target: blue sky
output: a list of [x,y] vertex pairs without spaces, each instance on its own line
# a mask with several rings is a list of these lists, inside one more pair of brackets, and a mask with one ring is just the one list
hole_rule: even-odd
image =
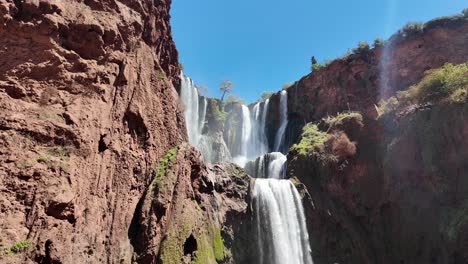
[[331,59],[344,55],[348,49],[356,46],[359,41],[367,41],[371,43],[378,37],[386,39],[408,22],[426,21],[436,17],[459,13],[468,6],[468,1],[456,0],[331,0],[324,1],[314,0],[237,0],[233,1],[221,0],[173,0],[171,15],[172,30],[179,53],[179,60],[184,64],[184,72],[198,84],[203,84],[209,87],[209,96],[220,97],[219,85],[223,79],[231,80],[235,85],[232,93],[252,102],[258,99],[263,91],[278,91],[286,83],[295,81],[310,71],[310,59],[313,54],[319,61]]

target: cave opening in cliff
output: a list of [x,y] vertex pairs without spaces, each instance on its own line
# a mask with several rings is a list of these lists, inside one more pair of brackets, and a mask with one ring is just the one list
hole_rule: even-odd
[[183,247],[184,256],[193,256],[195,251],[197,251],[198,248],[197,241],[193,235],[194,234],[190,234],[190,235],[185,241]]

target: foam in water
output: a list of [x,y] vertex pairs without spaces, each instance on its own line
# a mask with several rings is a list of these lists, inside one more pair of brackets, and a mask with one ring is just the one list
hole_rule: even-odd
[[308,237],[304,213],[300,196],[293,184],[288,180],[264,179],[256,179],[253,191],[254,206],[256,214],[256,222],[258,241],[258,247],[259,264],[312,264],[311,252]]
[[277,132],[275,139],[274,151],[280,151],[284,141],[284,135],[288,124],[288,120],[287,111],[288,111],[287,106],[287,94],[286,90],[282,90],[280,94],[280,126]]

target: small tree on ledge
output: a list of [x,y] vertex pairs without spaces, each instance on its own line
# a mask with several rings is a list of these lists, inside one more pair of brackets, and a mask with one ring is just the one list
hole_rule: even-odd
[[229,94],[234,86],[234,85],[231,81],[227,80],[224,80],[220,85],[220,90],[222,93],[221,101],[224,101],[225,94],[227,93]]

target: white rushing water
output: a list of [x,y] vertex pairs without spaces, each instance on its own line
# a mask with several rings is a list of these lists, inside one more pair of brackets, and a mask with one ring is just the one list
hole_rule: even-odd
[[285,135],[284,135],[288,124],[288,120],[287,111],[288,111],[287,106],[287,92],[286,90],[282,90],[280,94],[280,126],[277,132],[275,139],[274,151],[281,151],[281,148],[283,144]]
[[181,82],[181,96],[182,103],[185,108],[185,118],[187,130],[189,141],[193,146],[198,146],[200,132],[200,123],[203,122],[203,124],[205,120],[199,121],[199,98],[198,91],[195,86],[192,80],[186,76],[182,72],[180,76]]
[[283,154],[279,152],[273,152],[260,156],[256,160],[248,162],[245,167],[246,171],[251,175],[256,178],[266,178],[283,179],[285,178],[287,157]]
[[293,184],[288,180],[264,179],[256,179],[253,191],[253,196],[256,215],[256,221],[259,251],[258,256],[258,264],[312,264],[311,253],[303,208],[301,198]]
[[266,120],[268,108],[269,98],[264,102],[259,102],[254,105],[251,115],[252,131],[249,144],[250,144],[249,149],[248,155],[248,159],[251,160],[263,155],[268,152],[268,144],[265,129]]

